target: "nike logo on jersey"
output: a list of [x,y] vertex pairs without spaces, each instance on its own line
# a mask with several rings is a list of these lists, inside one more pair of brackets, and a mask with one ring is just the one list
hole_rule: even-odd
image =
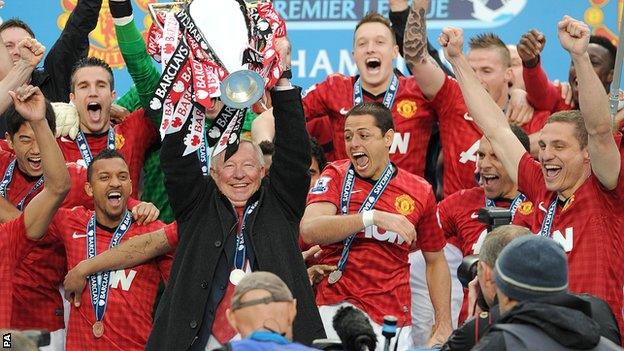
[[74,239],[84,238],[88,235],[84,234],[79,234],[76,232],[75,231],[72,235],[73,240]]
[[347,115],[349,111],[349,109],[343,108],[341,108],[339,112],[341,113],[339,114],[346,115]]
[[74,143],[74,141],[66,137],[62,136],[60,138],[61,142]]
[[478,214],[475,212],[473,212],[470,216],[470,218],[475,219],[479,218],[478,217]]
[[538,205],[538,208],[542,211],[546,213],[547,213],[547,209],[544,207],[544,203],[542,202],[541,201]]
[[468,112],[466,112],[463,117],[465,120],[470,121],[474,121],[473,118],[469,116]]

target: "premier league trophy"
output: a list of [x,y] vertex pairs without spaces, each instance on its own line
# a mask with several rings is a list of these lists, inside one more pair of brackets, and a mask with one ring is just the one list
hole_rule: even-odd
[[[279,55],[274,47],[275,40],[286,36],[285,24],[274,9],[270,0],[186,0],[178,2],[149,4],[150,12],[154,23],[150,29],[148,37],[148,52],[162,64],[163,72],[150,104],[151,113],[162,113],[161,136],[180,131],[190,116],[191,122],[184,140],[186,147],[183,156],[198,150],[207,158],[206,149],[214,147],[214,155],[226,149],[226,158],[236,151],[246,110],[261,99],[265,91],[275,85],[284,70]],[[225,104],[209,130],[205,130],[205,111],[213,109],[217,97]]]

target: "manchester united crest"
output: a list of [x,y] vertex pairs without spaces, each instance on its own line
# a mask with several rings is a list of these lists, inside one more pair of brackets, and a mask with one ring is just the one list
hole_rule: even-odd
[[415,207],[415,202],[413,198],[406,194],[405,194],[398,196],[395,200],[395,207],[398,212],[403,215],[406,216],[410,214],[414,211]]
[[531,214],[533,211],[533,203],[530,201],[523,201],[518,207],[517,211],[523,215],[526,215],[524,216]]
[[125,142],[125,137],[121,134],[117,134],[116,132],[115,137],[115,148],[118,150],[120,150],[123,146]]
[[409,100],[402,100],[398,102],[397,107],[397,112],[403,117],[407,119],[414,117],[417,111],[417,105],[415,101]]
[[[110,13],[108,1],[103,1],[96,28],[89,34],[90,44],[89,56],[97,57],[108,63],[111,67],[120,69],[126,66],[118,46],[113,20]],[[151,26],[151,18],[148,13],[148,3],[156,2],[156,0],[134,0],[135,8],[141,11],[134,11],[135,20],[138,25],[141,21],[145,29]],[[63,11],[57,20],[57,24],[60,29],[64,28],[69,16],[76,6],[78,0],[61,0],[61,6]]]

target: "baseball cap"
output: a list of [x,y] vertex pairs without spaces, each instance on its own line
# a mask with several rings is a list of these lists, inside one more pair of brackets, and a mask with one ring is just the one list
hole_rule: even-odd
[[[267,304],[273,302],[286,302],[293,301],[293,297],[287,285],[276,275],[270,272],[258,271],[245,276],[235,288],[231,302],[231,311],[259,304]],[[269,292],[270,296],[258,299],[241,302],[241,297],[251,290],[264,290]]]

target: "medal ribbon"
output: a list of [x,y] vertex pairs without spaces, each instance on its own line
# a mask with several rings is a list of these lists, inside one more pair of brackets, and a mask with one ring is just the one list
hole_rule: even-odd
[[[391,81],[389,86],[384,96],[383,101],[384,106],[391,110],[398,91],[399,83],[398,77],[394,74]],[[353,92],[353,98],[354,106],[364,102],[363,95],[363,90],[361,84],[361,80],[358,76],[358,78],[354,84]]]
[[[9,165],[6,170],[2,181],[0,184],[0,195],[5,198],[7,198],[7,190],[8,186],[12,180],[12,178],[15,168],[16,164],[16,160],[13,160]],[[19,202],[16,206],[18,210],[22,211],[25,203],[26,199],[39,189],[44,183],[44,179],[42,175],[35,183],[29,191]]]
[[[76,136],[75,141],[81,154],[82,158],[88,167],[92,161],[93,157],[87,141],[85,135],[81,129]],[[107,148],[113,150],[115,149],[115,133],[112,127],[108,131],[108,135]]]
[[544,219],[542,223],[541,228],[539,232],[539,235],[549,237],[551,236],[551,232],[552,226],[554,219],[555,214],[557,205],[557,197],[556,195],[554,199],[549,206]]
[[[526,200],[526,196],[524,194],[520,193],[512,200],[512,201],[509,209],[511,213],[512,220],[520,204]],[[490,199],[486,197],[485,199],[485,203],[486,207],[496,207],[496,205],[495,201]]]
[[[394,173],[394,167],[389,161],[381,176],[373,186],[366,198],[365,202],[361,206],[357,213],[359,213],[373,209],[374,206],[391,180]],[[355,172],[352,164],[348,170],[342,185],[341,196],[341,211],[343,215],[349,214],[349,205],[351,196],[355,181]],[[357,233],[352,234],[343,241],[344,246],[337,267],[339,271],[344,271],[348,259],[350,248],[357,234]]]
[[[109,289],[110,275],[110,271],[95,274],[89,276],[90,292],[91,300],[95,313],[96,321],[102,321],[106,308]],[[132,216],[130,212],[126,210],[124,217],[115,231],[109,245],[109,249],[117,246],[129,229],[132,222]],[[87,224],[87,258],[92,258],[97,255],[96,244],[96,220],[94,213]]]
[[255,201],[254,203],[246,208],[243,215],[240,231],[237,233],[236,242],[234,261],[234,268],[237,269],[244,270],[244,266],[246,255],[246,248],[244,236],[244,232],[246,227],[246,222],[249,215],[253,213],[259,202]]

